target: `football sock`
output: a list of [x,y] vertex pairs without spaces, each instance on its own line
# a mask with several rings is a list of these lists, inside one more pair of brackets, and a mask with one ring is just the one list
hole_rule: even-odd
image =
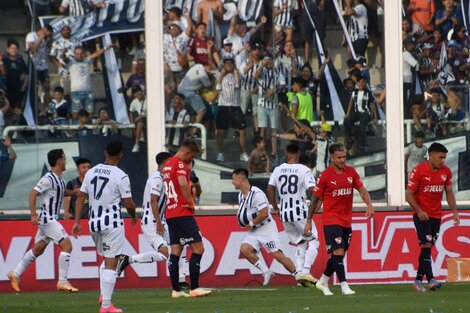
[[114,288],[116,281],[116,274],[115,270],[107,269],[103,269],[102,274],[103,274],[101,278],[100,277],[102,287],[101,294],[103,297],[102,303],[102,307],[106,308],[110,306],[111,304],[111,299]]
[[14,272],[15,276],[20,277],[22,274],[32,262],[34,262],[36,258],[33,253],[32,250],[29,250],[23,257],[14,270]]
[[333,256],[331,256],[327,263],[326,267],[324,271],[324,275],[328,277],[331,277],[335,270],[333,263]]
[[310,270],[318,254],[319,241],[317,240],[313,240],[308,242],[307,243],[307,249],[306,251],[304,265],[304,269],[307,268]]
[[186,280],[186,275],[187,271],[186,270],[188,266],[187,261],[186,253],[186,249],[184,248],[181,256],[179,260],[179,282],[185,282]]
[[340,283],[342,291],[344,291],[350,289],[348,283],[345,281],[343,281]]
[[306,253],[307,247],[306,243],[300,243],[302,244],[298,244],[297,247],[295,255],[296,267],[297,270],[300,271],[304,268],[305,260]]
[[200,267],[200,263],[202,256],[202,254],[200,254],[192,253],[189,263],[190,278],[191,288],[192,290],[195,289],[199,288],[199,282]]
[[105,262],[104,259],[100,265],[99,269],[100,285],[100,292],[103,288],[102,281],[103,274],[103,270],[105,269]]
[[423,271],[421,259],[419,257],[419,264],[417,272],[416,279],[414,280],[421,281],[422,281],[424,275],[424,271]]
[[169,270],[172,287],[174,291],[181,291],[180,287],[179,286],[179,256],[177,256],[173,254],[171,254],[168,260],[168,270]]
[[265,259],[259,258],[257,262],[253,265],[257,268],[264,274],[268,272],[269,270],[264,260]]
[[432,268],[431,249],[432,248],[422,248],[421,251],[419,259],[423,271],[426,275],[428,282],[434,278]]
[[59,256],[58,261],[58,267],[59,283],[64,283],[68,281],[67,276],[69,268],[70,258],[71,254],[66,252],[62,251]]
[[332,262],[333,262],[334,270],[335,271],[339,281],[342,282],[346,280],[346,278],[344,266],[343,262],[344,256],[337,255],[333,255],[331,258]]
[[150,251],[150,252],[143,253],[129,257],[129,263],[150,263],[162,261],[164,260],[158,252],[154,251]]
[[322,275],[319,280],[320,283],[324,285],[328,285],[330,277],[325,275],[326,274],[322,274]]

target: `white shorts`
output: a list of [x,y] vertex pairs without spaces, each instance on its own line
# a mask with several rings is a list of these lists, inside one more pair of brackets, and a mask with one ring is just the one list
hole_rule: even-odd
[[318,239],[318,232],[315,224],[312,220],[312,228],[310,236],[304,236],[304,230],[306,223],[306,219],[292,222],[283,222],[283,225],[285,232],[289,238],[292,244],[298,244],[302,242],[309,241],[316,239]]
[[39,224],[35,239],[35,243],[41,241],[45,241],[48,245],[52,240],[56,244],[58,244],[64,239],[68,237],[67,233],[61,224],[57,220],[52,220],[45,224]]
[[246,243],[250,245],[257,251],[259,251],[262,245],[269,253],[280,251],[281,247],[278,230],[276,225],[274,221],[272,221],[260,227],[254,229],[249,232],[244,239],[242,243]]
[[169,237],[167,224],[163,223],[165,231],[164,230],[164,235],[162,236],[156,232],[156,225],[154,224],[141,225],[142,232],[148,242],[156,252],[162,245],[168,245],[169,241]]
[[123,254],[123,249],[125,237],[125,232],[123,226],[118,228],[114,228],[97,232],[92,232],[91,235],[95,243],[98,254],[106,258],[114,258],[119,255]]

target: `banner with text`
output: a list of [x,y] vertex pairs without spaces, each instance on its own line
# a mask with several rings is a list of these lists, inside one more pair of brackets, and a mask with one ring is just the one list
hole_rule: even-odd
[[[353,214],[353,237],[345,262],[348,281],[353,284],[411,282],[416,275],[419,247],[411,213],[390,213],[378,212],[372,221],[364,218],[362,213]],[[245,236],[245,231],[240,229],[234,216],[201,216],[197,218],[204,239],[205,251],[201,264],[201,275],[200,282],[203,287],[250,286],[262,285],[262,274],[239,254],[239,248]],[[470,211],[461,210],[461,226],[453,226],[452,214],[446,213],[443,217],[439,238],[433,251],[434,274],[438,279],[447,280],[447,258],[470,258]],[[36,228],[28,221],[18,221],[6,220],[0,222],[2,233],[0,240],[0,292],[12,292],[6,274],[15,267],[34,242]],[[98,273],[101,260],[97,256],[93,241],[87,230],[87,221],[83,221],[84,234],[77,239],[72,239],[73,249],[70,265],[69,278],[73,285],[81,289],[99,289]],[[44,254],[33,263],[21,277],[21,291],[36,291],[55,290],[57,278],[57,259],[60,252],[57,247],[49,245]],[[116,288],[153,288],[158,287],[171,288],[165,263],[154,264],[131,264],[117,283]],[[132,226],[127,218],[126,223],[126,232],[125,253],[131,255],[151,250],[142,233],[139,225]],[[272,285],[296,285],[295,280],[280,264],[263,251],[263,256],[271,270],[278,274],[273,278]],[[326,252],[320,215],[316,215],[315,220],[320,236],[320,247],[318,256],[312,268],[312,273],[316,278],[320,276],[329,257]],[[295,247],[289,244],[287,236],[281,230],[281,238],[283,250],[289,257],[294,258]],[[72,221],[62,221],[67,231],[74,225]],[[470,276],[463,277],[470,281]]]

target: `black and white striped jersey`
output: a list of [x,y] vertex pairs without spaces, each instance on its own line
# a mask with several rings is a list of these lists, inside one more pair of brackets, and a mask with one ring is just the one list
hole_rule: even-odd
[[251,186],[250,190],[246,198],[241,191],[238,196],[239,206],[238,210],[237,215],[238,222],[241,227],[245,227],[251,221],[258,215],[258,212],[265,208],[268,208],[268,217],[260,223],[258,223],[253,227],[255,228],[259,227],[268,223],[272,221],[272,217],[269,211],[269,203],[267,198],[263,191],[257,187]]
[[284,222],[291,222],[306,219],[308,209],[306,204],[307,190],[315,186],[315,180],[312,171],[306,166],[299,164],[292,164],[284,163],[275,168],[271,176],[268,184],[276,187],[277,193],[280,199],[280,219]]
[[[287,27],[289,26],[293,26],[294,11],[299,9],[298,3],[297,0],[275,0],[274,5],[272,6],[277,7],[281,10],[280,14],[275,17],[275,24],[279,26]],[[284,9],[282,7],[286,6]]]
[[278,102],[277,92],[269,96],[267,94],[268,90],[274,88],[278,88],[282,85],[285,85],[285,80],[283,74],[275,68],[269,69],[263,67],[261,75],[258,79],[258,105],[269,109],[273,109],[277,107],[277,100]]
[[89,225],[91,232],[97,232],[109,229],[118,228],[124,225],[121,213],[121,199],[132,197],[130,182],[128,175],[116,166],[102,163],[90,169],[85,176],[80,191],[88,194],[90,212]]
[[331,139],[320,137],[322,136],[317,136],[316,140],[317,142],[317,147],[316,152],[317,156],[316,161],[316,167],[317,175],[324,171],[330,164],[330,157],[329,148],[332,143]]
[[69,8],[69,14],[72,16],[83,16],[89,13],[90,11],[90,3],[95,5],[95,2],[99,2],[100,1],[86,0],[62,0],[61,6],[65,8]]
[[241,88],[242,89],[246,90],[251,91],[257,87],[257,80],[254,76],[254,75],[258,69],[261,64],[261,60],[257,63],[253,64],[253,66],[248,70],[246,74],[244,74],[244,70],[248,65],[250,61],[247,59],[242,65],[240,68],[240,71],[242,75]]
[[154,195],[158,197],[158,202],[159,214],[163,223],[165,220],[166,197],[165,193],[163,179],[160,172],[156,171],[147,180],[143,196],[143,208],[144,212],[141,221],[141,225],[156,224],[151,205],[151,195]]
[[355,15],[350,17],[349,24],[349,34],[353,42],[359,39],[368,39],[368,26],[367,9],[363,4],[359,4],[353,8]]
[[40,211],[38,215],[40,225],[41,224],[46,224],[51,221],[59,219],[58,218],[59,211],[62,206],[63,202],[65,187],[65,182],[63,178],[50,171],[48,172],[41,178],[33,189],[38,192],[41,196],[40,201]]
[[217,86],[217,90],[219,91],[218,96],[218,106],[231,107],[236,107],[240,106],[240,87],[239,83],[235,81],[235,76],[232,72],[223,77],[221,82]]

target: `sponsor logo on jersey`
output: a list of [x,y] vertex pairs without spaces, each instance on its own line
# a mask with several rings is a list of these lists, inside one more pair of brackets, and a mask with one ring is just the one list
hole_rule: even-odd
[[341,244],[342,242],[342,237],[337,237],[336,236],[335,241],[337,244]]
[[351,195],[353,192],[353,188],[340,188],[342,189],[337,189],[333,190],[332,195],[334,197],[338,196]]
[[425,186],[423,191],[426,192],[430,193],[433,192],[442,192],[444,190],[444,186],[442,185],[427,185],[429,186]]
[[184,246],[184,245],[192,242],[193,240],[194,242],[194,238],[192,237],[188,238],[180,238],[180,244]]

